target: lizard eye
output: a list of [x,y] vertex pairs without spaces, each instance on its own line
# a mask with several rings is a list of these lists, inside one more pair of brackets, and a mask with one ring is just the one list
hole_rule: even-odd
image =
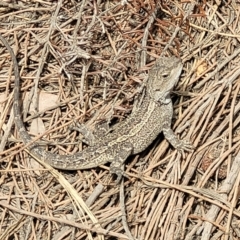
[[167,78],[169,75],[169,73],[167,72],[163,72],[162,75],[163,78]]

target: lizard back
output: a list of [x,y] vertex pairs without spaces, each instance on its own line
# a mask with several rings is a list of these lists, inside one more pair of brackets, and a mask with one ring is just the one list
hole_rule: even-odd
[[193,149],[192,145],[187,142],[179,140],[171,129],[172,109],[172,104],[170,96],[173,87],[177,84],[182,68],[182,63],[178,58],[172,57],[167,58],[163,57],[159,58],[150,70],[146,86],[146,94],[141,105],[125,120],[116,127],[111,128],[107,133],[84,150],[73,155],[58,155],[45,150],[32,140],[25,128],[22,120],[19,101],[20,89],[20,78],[16,56],[6,40],[0,34],[0,39],[9,51],[13,61],[15,80],[13,109],[16,127],[23,142],[27,145],[30,152],[38,158],[46,162],[55,168],[67,170],[85,169],[95,167],[111,161],[111,172],[118,174],[118,181],[122,175],[122,165],[129,155],[139,153],[148,147],[158,135],[162,131],[169,142],[177,149],[189,151]]

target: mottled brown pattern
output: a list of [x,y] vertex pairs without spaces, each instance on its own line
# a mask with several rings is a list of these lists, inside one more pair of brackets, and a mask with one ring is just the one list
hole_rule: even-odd
[[[111,172],[117,174],[119,181],[123,173],[123,164],[129,155],[136,154],[144,150],[151,144],[162,130],[165,137],[173,146],[179,150],[184,150],[188,151],[192,149],[192,145],[187,142],[179,140],[171,129],[171,122],[173,111],[170,96],[171,89],[177,84],[182,68],[182,63],[178,58],[172,57],[166,58],[162,57],[157,60],[155,64],[150,70],[146,88],[146,94],[142,103],[137,110],[132,113],[127,119],[116,127],[108,130],[104,135],[100,132],[94,135],[85,128],[84,130],[86,138],[90,136],[89,142],[91,142],[91,146],[74,155],[58,155],[44,150],[34,143],[29,146],[29,151],[37,157],[48,163],[55,168],[67,170],[85,169],[95,167],[111,161]],[[19,103],[19,82],[20,80],[18,66],[16,58],[11,48],[5,39],[0,34],[0,39],[9,51],[13,61],[15,78],[14,101],[13,107],[15,119],[15,123],[20,136],[25,144],[29,144],[32,140],[25,128],[22,121]]]

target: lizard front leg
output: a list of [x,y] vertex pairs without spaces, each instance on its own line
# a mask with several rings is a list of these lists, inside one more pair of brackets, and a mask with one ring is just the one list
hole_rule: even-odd
[[171,128],[171,121],[170,121],[167,120],[163,122],[163,128],[162,130],[165,137],[173,147],[180,151],[184,151],[182,150],[188,151],[192,151],[194,148],[191,143],[185,140],[182,140],[178,139],[178,138]]
[[162,130],[165,137],[169,142],[172,146],[183,153],[184,149],[186,151],[191,151],[195,148],[192,145],[192,144],[185,140],[182,140],[178,139],[178,138],[171,128],[172,117],[173,113],[173,109],[172,102],[170,102],[167,104],[162,105],[162,112],[166,112],[164,113],[166,114],[162,115]]

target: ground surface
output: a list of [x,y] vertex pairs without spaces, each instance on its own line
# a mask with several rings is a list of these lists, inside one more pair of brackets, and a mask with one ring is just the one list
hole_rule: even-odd
[[33,137],[40,136],[43,147],[60,154],[72,154],[86,146],[81,143],[79,133],[71,130],[74,121],[84,123],[91,127],[102,121],[108,121],[112,124],[122,121],[138,105],[148,70],[159,56],[177,56],[182,59],[184,66],[181,78],[173,96],[174,110],[173,128],[180,138],[185,138],[192,142],[196,148],[192,153],[186,153],[184,157],[171,147],[162,135],[145,151],[139,155],[128,158],[125,169],[127,177],[120,185],[115,185],[115,177],[109,174],[109,165],[87,170],[70,172],[53,170],[47,166],[43,166],[27,153],[15,128],[12,109],[14,81],[11,58],[5,47],[0,43],[0,154],[1,159],[0,176],[0,239],[167,239],[240,239],[239,217],[240,143],[239,125],[240,117],[240,70],[239,66],[240,58],[240,3],[233,1],[209,1],[200,3],[183,1],[69,1],[34,1],[1,1],[0,6],[0,33],[5,36],[17,56],[21,78],[21,89],[23,104],[23,116],[26,128]]

